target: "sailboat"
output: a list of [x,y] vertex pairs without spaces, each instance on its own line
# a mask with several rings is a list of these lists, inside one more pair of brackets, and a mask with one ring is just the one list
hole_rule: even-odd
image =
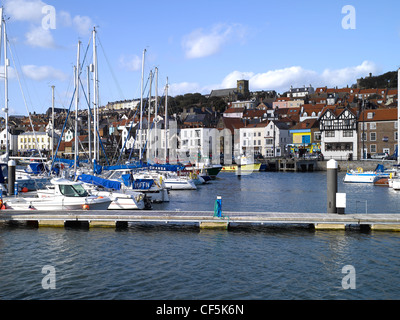
[[138,192],[124,192],[121,182],[117,181],[113,181],[105,179],[91,175],[82,174],[78,176],[78,181],[82,181],[84,183],[83,186],[88,193],[92,195],[104,197],[108,197],[111,199],[111,203],[108,208],[108,210],[141,210],[146,208],[150,208],[146,202],[145,204],[145,194]]
[[[3,39],[0,43],[3,42],[4,46],[4,75],[5,97],[5,106],[4,110],[5,114],[6,140],[6,149],[5,154],[0,157],[0,188],[2,193],[6,193],[7,189],[9,195],[14,194],[14,190],[8,190],[8,183],[5,182],[8,177],[8,169],[10,157],[9,134],[9,126],[8,122],[9,114],[8,80],[8,68],[10,64],[8,57],[8,48],[7,43],[8,43],[5,20],[3,14],[3,8],[0,8],[0,34]],[[49,183],[51,178],[47,175],[41,174],[37,174],[33,175],[29,172],[18,169],[17,168],[15,178],[15,186],[17,186],[17,191],[25,190],[30,191],[40,188]],[[32,128],[34,130],[33,125]]]

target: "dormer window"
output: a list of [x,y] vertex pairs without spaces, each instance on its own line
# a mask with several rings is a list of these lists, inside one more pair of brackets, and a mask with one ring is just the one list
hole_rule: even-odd
[[373,112],[369,112],[367,115],[367,119],[373,119],[374,115],[374,113]]

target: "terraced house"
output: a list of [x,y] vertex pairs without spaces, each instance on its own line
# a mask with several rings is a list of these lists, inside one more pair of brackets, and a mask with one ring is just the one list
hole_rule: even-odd
[[358,122],[359,138],[359,149],[358,156],[361,157],[368,158],[378,153],[386,153],[391,156],[396,151],[398,140],[397,133],[397,108],[391,108],[389,109],[383,109],[365,110],[360,114]]
[[345,107],[328,107],[323,112],[320,118],[321,146],[321,151],[325,158],[326,159],[349,160],[358,160],[357,118],[357,114],[356,109]]

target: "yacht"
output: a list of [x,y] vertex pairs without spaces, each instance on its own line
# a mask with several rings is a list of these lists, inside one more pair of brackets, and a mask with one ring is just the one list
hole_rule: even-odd
[[107,197],[90,195],[84,188],[82,182],[68,180],[60,178],[50,180],[51,184],[45,189],[37,190],[37,197],[10,197],[4,199],[4,205],[6,209],[15,210],[30,210],[53,211],[76,210],[107,210],[111,203],[111,199]]

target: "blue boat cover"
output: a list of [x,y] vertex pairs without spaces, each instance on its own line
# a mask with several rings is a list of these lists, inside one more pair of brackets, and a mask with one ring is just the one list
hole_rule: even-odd
[[375,170],[377,172],[384,172],[385,170],[384,166],[382,164],[378,164]]
[[[56,164],[57,162],[69,165],[69,166],[71,169],[74,165],[74,160],[65,159],[57,158],[55,160]],[[79,165],[79,158],[78,160],[78,167]]]
[[33,174],[37,175],[42,173],[46,171],[46,169],[43,163],[39,163],[35,162],[34,163],[30,163],[26,169],[25,168],[25,172],[30,173],[28,174]]
[[149,164],[148,163],[147,168],[151,170],[162,171],[170,171],[174,172],[182,170],[183,170],[186,168],[182,165],[163,164]]
[[125,186],[130,187],[132,184],[132,178],[131,174],[127,173],[129,174],[125,174],[121,175],[122,180],[125,185]]
[[109,180],[94,176],[90,175],[83,174],[79,176],[78,175],[78,180],[83,182],[100,186],[107,188],[116,190],[120,190],[121,188],[121,183],[122,182]]
[[154,182],[154,180],[150,179],[135,179],[133,183],[133,189],[145,190],[149,190],[152,186]]

